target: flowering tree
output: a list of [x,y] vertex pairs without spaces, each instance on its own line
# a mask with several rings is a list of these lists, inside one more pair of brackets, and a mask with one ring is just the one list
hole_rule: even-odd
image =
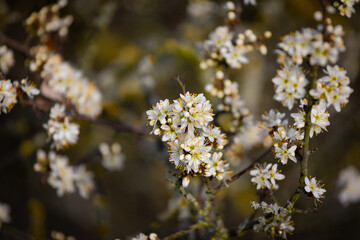
[[[168,183],[172,193],[167,209],[151,224],[157,226],[172,219],[177,213],[179,226],[171,232],[152,226],[132,235],[133,239],[219,239],[240,238],[249,232],[262,233],[273,239],[286,239],[295,232],[295,214],[306,214],[320,211],[327,191],[322,181],[315,177],[310,162],[314,159],[313,155],[323,144],[312,141],[330,126],[331,116],[342,112],[353,92],[345,65],[339,63],[341,53],[346,50],[345,35],[342,25],[333,23],[329,14],[353,17],[356,1],[335,1],[319,0],[317,7],[322,10],[314,12],[312,24],[288,33],[283,31],[281,39],[270,52],[267,46],[273,35],[268,29],[258,36],[242,22],[247,9],[256,8],[256,0],[227,1],[217,14],[226,15],[225,21],[208,33],[208,38],[201,43],[200,61],[196,65],[207,75],[204,90],[197,93],[188,86],[189,80],[177,75],[170,85],[178,85],[179,98],[155,101],[154,80],[152,76],[154,62],[152,57],[144,57],[138,63],[136,71],[148,105],[155,104],[147,110],[142,108],[142,120],[147,115],[148,128],[137,126],[128,122],[110,119],[107,91],[101,91],[100,83],[90,80],[85,71],[69,62],[62,49],[64,43],[71,33],[71,26],[77,18],[62,13],[69,3],[65,0],[61,0],[35,11],[24,21],[29,40],[23,42],[12,39],[11,35],[0,32],[0,59],[1,81],[0,85],[1,113],[11,115],[13,108],[21,105],[33,110],[43,119],[42,130],[47,136],[37,150],[33,169],[41,177],[43,186],[51,186],[59,199],[77,193],[86,201],[92,201],[97,211],[104,215],[104,201],[101,182],[105,172],[127,171],[122,145],[108,137],[103,142],[95,138],[96,146],[81,139],[83,129],[89,126],[104,126],[114,131],[125,133],[158,144],[157,156],[169,163],[166,169],[167,175],[160,180]],[[241,90],[237,81],[232,80],[236,73],[245,71],[255,50],[264,56],[271,52],[276,54],[278,70],[265,78],[274,86],[273,99],[284,106],[280,111],[272,108],[258,117],[250,111],[240,94]],[[237,219],[236,226],[228,226],[220,205],[226,200],[225,193],[236,186],[237,182],[245,186],[253,184],[252,190],[257,192],[247,204],[253,209],[244,219]],[[360,176],[355,167],[351,166],[339,172],[339,200],[345,206],[360,200],[359,180]],[[26,239],[30,237],[11,227],[10,205],[0,203],[0,223],[7,223],[2,228],[6,236],[14,235]],[[196,18],[205,13],[208,18],[215,3],[200,1],[189,1],[188,13]],[[95,20],[99,29],[106,28],[116,8],[116,3],[111,1],[102,8],[102,14]],[[69,158],[70,150],[84,145],[88,152],[82,159],[76,161]],[[51,239],[74,239],[54,230],[51,234]],[[140,146],[137,151],[154,154],[156,146],[148,147]],[[21,80],[8,79],[15,70],[21,75]],[[17,54],[26,58],[24,64],[17,62]],[[240,182],[247,174],[250,180]],[[298,204],[300,198],[304,198],[305,204]],[[33,237],[39,239],[46,238],[40,234]],[[132,175],[141,178],[136,170]],[[295,188],[282,187],[287,183]],[[325,164],[326,159],[315,159]],[[167,154],[162,150],[166,146]]]

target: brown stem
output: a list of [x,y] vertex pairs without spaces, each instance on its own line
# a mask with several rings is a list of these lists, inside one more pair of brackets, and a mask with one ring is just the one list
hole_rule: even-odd
[[[226,181],[226,184],[229,184],[240,178],[240,177],[252,168],[253,168],[253,166],[264,158],[270,152],[271,152],[272,147],[271,147],[260,156],[256,159],[248,166],[244,169],[234,175],[233,175],[231,179]],[[215,191],[219,191],[225,184],[224,183],[220,183],[215,189]]]
[[0,42],[1,42],[9,47],[14,50],[20,53],[29,58],[33,58],[32,54],[31,54],[29,49],[24,45],[23,45],[16,41],[10,38],[1,32],[0,33]]

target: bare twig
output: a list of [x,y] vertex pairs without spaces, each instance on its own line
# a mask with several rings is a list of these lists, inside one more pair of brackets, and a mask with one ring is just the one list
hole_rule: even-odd
[[[241,176],[251,169],[254,165],[260,161],[270,152],[271,152],[272,147],[271,147],[260,156],[256,159],[247,167],[234,175],[233,175],[231,179],[226,181],[226,184],[229,184],[240,178]],[[215,191],[219,191],[225,184],[224,183],[220,183],[215,189]]]
[[14,50],[24,55],[29,58],[33,58],[32,54],[31,54],[29,49],[24,45],[23,45],[16,41],[10,38],[1,32],[0,33],[0,42],[1,42],[9,47]]
[[186,92],[185,84],[181,81],[180,76],[181,75],[177,75],[175,79],[179,84],[181,86],[183,94],[184,94],[185,96]]

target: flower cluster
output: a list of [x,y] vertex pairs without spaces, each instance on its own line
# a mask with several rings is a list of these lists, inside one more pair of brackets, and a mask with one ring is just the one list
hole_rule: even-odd
[[340,0],[340,2],[336,2],[335,1],[334,6],[337,7],[340,12],[341,15],[343,16],[347,16],[349,19],[355,12],[354,4],[359,2],[359,0]]
[[285,113],[281,113],[272,109],[271,109],[269,113],[262,115],[263,121],[260,125],[261,128],[263,128],[265,133],[269,133],[272,137],[275,154],[275,157],[279,159],[282,164],[287,164],[289,159],[296,163],[297,161],[295,155],[295,151],[297,148],[295,141],[304,139],[304,135],[303,131],[299,128],[298,129],[291,127],[287,127],[288,121],[287,119],[282,120],[285,117]]
[[110,145],[106,143],[102,143],[99,145],[99,149],[102,156],[102,164],[107,170],[112,171],[119,170],[123,169],[125,160],[125,155],[121,153],[121,145],[117,143],[113,143],[110,147]]
[[[326,108],[320,105],[315,105],[311,107],[310,117],[311,125],[310,132],[310,136],[312,139],[314,132],[318,134],[322,132],[322,130],[326,130],[326,127],[330,125],[330,123],[328,119],[329,117],[329,113],[327,113]],[[303,129],[305,126],[305,122],[306,114],[304,110],[301,110],[297,113],[293,113],[290,115],[294,118],[295,122],[294,125],[299,129]]]
[[277,164],[268,164],[264,163],[266,164],[256,164],[255,169],[250,171],[250,175],[254,177],[250,181],[257,185],[257,189],[267,188],[268,189],[278,189],[278,185],[276,184],[275,180],[281,180],[285,179],[285,176],[278,171],[277,168]]
[[11,67],[14,65],[15,61],[13,51],[7,48],[7,46],[3,45],[4,46],[0,46],[0,71],[4,73],[5,74],[7,74]]
[[0,113],[2,112],[7,113],[11,110],[17,101],[16,96],[17,98],[17,94],[16,89],[13,85],[13,83],[9,80],[0,80]]
[[304,28],[300,31],[297,31],[284,36],[281,42],[278,44],[279,50],[277,50],[278,56],[278,62],[284,66],[287,64],[301,65],[306,59],[312,66],[317,65],[325,66],[329,63],[335,63],[338,59],[339,53],[345,50],[343,38],[344,33],[342,25],[332,26],[329,18],[326,27],[327,38],[325,39],[322,31],[324,27],[322,25],[318,25],[318,29]]
[[324,71],[326,75],[316,81],[316,88],[310,90],[311,96],[318,100],[319,104],[322,108],[326,108],[333,104],[336,111],[339,112],[341,111],[341,106],[348,104],[348,99],[350,95],[353,91],[349,86],[350,82],[349,78],[346,76],[347,71],[337,65],[333,67],[328,65]]
[[264,232],[271,236],[272,238],[276,237],[280,237],[284,239],[287,239],[287,234],[291,234],[294,230],[293,224],[295,224],[291,220],[291,215],[289,215],[289,210],[286,208],[284,208],[275,203],[273,204],[268,204],[264,202],[259,203],[255,202],[251,202],[251,206],[255,209],[261,209],[265,215],[258,217],[257,222],[254,226],[253,229],[258,232]]
[[349,166],[341,171],[338,178],[337,182],[340,188],[341,188],[339,193],[338,198],[340,202],[343,206],[348,206],[349,204],[356,203],[360,201],[360,174],[358,170],[353,166]]
[[44,65],[42,70],[41,75],[47,82],[50,87],[55,93],[59,94],[67,99],[71,100],[74,105],[79,113],[94,117],[98,116],[101,113],[102,109],[101,103],[102,99],[102,94],[94,83],[90,82],[89,79],[84,76],[83,72],[74,68],[68,63],[63,61],[60,55],[54,53],[47,61]]
[[308,81],[305,76],[305,75],[299,66],[296,65],[286,64],[286,62],[282,69],[277,70],[277,76],[271,80],[275,86],[275,94],[274,99],[280,102],[290,110],[293,108],[296,99],[300,100],[300,99],[304,98],[306,92],[305,88],[308,83]]
[[30,16],[25,23],[28,31],[33,32],[40,38],[42,42],[46,43],[51,40],[51,36],[56,36],[65,37],[68,33],[68,29],[73,21],[73,16],[67,16],[63,18],[60,18],[59,11],[67,5],[67,0],[60,0],[55,4],[49,5],[44,7],[38,12],[33,12]]
[[262,52],[260,53],[266,54],[267,52],[266,46],[262,44],[262,39],[268,38],[271,36],[271,32],[266,32],[260,39],[249,29],[244,32],[237,35],[233,32],[232,32],[228,26],[219,26],[209,35],[209,39],[205,41],[204,47],[205,51],[205,55],[206,59],[200,63],[200,67],[204,69],[208,67],[219,66],[223,64],[231,68],[237,69],[242,67],[242,65],[248,63],[248,60],[245,55],[250,52],[257,48]]
[[305,177],[305,186],[304,188],[306,192],[311,194],[317,199],[319,199],[325,196],[322,195],[326,192],[326,190],[322,188],[318,182],[317,183],[316,178],[312,178],[310,179],[307,177]]
[[152,109],[147,111],[150,126],[154,126],[152,132],[156,135],[162,135],[162,141],[169,143],[170,162],[174,163],[176,167],[188,173],[198,173],[210,177],[216,177],[219,179],[229,179],[228,163],[221,159],[222,154],[214,151],[223,149],[226,143],[225,134],[222,134],[220,128],[209,125],[213,119],[213,116],[210,102],[201,94],[191,94],[188,92],[184,95],[180,94],[180,98],[176,100],[171,104],[168,99],[158,102]]
[[151,233],[150,235],[146,235],[142,233],[139,234],[135,237],[132,238],[132,240],[158,240],[160,239],[157,235],[156,233]]
[[57,190],[57,195],[60,197],[66,194],[75,192],[75,185],[79,192],[80,196],[87,199],[92,191],[94,190],[94,178],[93,173],[87,170],[84,164],[75,167],[69,166],[69,160],[66,156],[58,155],[55,152],[51,151],[47,154],[42,150],[40,149],[37,153],[38,158],[34,168],[36,171],[43,172],[50,171],[48,178],[48,182],[51,186]]
[[61,104],[55,104],[50,111],[50,118],[47,123],[42,126],[48,131],[49,138],[50,136],[53,141],[51,148],[55,148],[54,147],[58,150],[64,149],[70,145],[76,144],[78,140],[79,130],[79,125],[75,123],[70,122],[70,117],[66,116],[65,109],[65,105]]

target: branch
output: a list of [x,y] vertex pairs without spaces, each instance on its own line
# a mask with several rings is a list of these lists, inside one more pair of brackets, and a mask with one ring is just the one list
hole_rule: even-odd
[[0,42],[1,42],[9,47],[14,50],[20,53],[29,58],[33,58],[33,55],[31,54],[29,49],[24,45],[23,45],[16,41],[8,37],[4,34],[1,31],[0,34]]
[[183,94],[186,95],[186,90],[185,85],[181,80],[179,75],[177,75],[175,79],[179,84],[181,86]]
[[[226,185],[227,184],[229,184],[240,178],[240,177],[252,168],[253,168],[253,166],[264,158],[270,152],[271,152],[272,147],[271,147],[260,156],[252,162],[249,166],[237,173],[235,175],[231,177],[231,179],[226,181]],[[219,191],[225,184],[225,183],[220,183],[215,189],[215,191]]]
[[163,238],[163,240],[169,240],[176,239],[193,231],[199,229],[206,227],[208,227],[208,224],[205,222],[201,221],[196,224],[192,225],[189,229],[180,231]]
[[[75,119],[82,121],[110,127],[120,132],[124,132],[129,133],[140,136],[145,136],[149,137],[158,138],[158,136],[154,135],[152,135],[148,132],[145,130],[137,128],[118,122],[101,118],[94,118],[81,114],[77,113],[74,109],[72,114],[69,115]],[[31,106],[35,109],[45,112],[49,112],[51,103],[49,99],[45,98],[37,98],[37,101],[34,101],[22,99],[20,101],[23,105]]]

